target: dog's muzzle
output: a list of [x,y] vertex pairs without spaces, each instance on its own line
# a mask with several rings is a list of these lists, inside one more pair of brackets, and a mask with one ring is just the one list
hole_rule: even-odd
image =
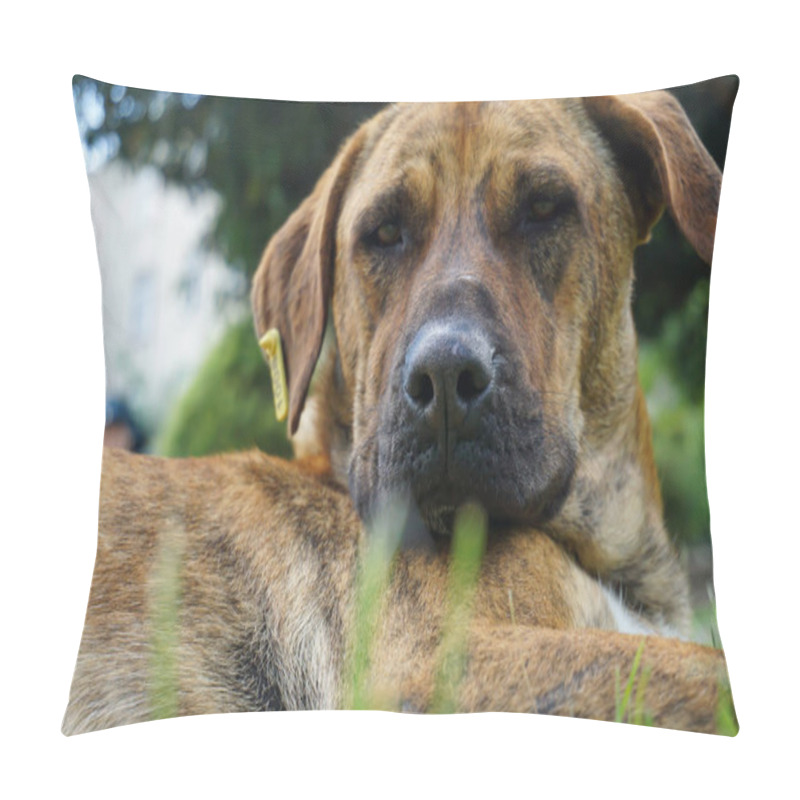
[[431,533],[449,535],[457,508],[472,501],[481,505],[494,522],[515,521],[544,522],[558,510],[568,490],[575,463],[575,450],[563,424],[551,414],[547,419],[540,395],[526,386],[520,359],[502,331],[470,318],[437,318],[424,322],[402,347],[381,405],[377,434],[357,448],[350,467],[350,490],[360,514],[367,520],[378,514],[390,497],[408,503]]
[[401,403],[404,407],[405,435],[414,442],[416,457],[408,476],[413,496],[429,526],[440,531],[449,528],[451,519],[458,506],[468,501],[487,502],[480,485],[486,468],[486,423],[490,415],[498,384],[493,358],[494,351],[486,332],[474,322],[438,320],[422,326],[407,348],[401,376]]

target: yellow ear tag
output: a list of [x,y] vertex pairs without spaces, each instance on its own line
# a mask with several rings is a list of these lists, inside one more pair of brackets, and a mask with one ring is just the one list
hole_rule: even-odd
[[288,392],[279,330],[273,328],[265,333],[258,342],[266,356],[269,364],[277,420],[282,421],[286,419],[288,412]]

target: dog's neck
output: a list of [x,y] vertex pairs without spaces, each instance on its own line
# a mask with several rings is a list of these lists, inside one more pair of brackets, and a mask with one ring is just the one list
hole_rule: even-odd
[[602,436],[584,435],[581,440],[581,453],[570,493],[558,515],[545,526],[546,533],[569,548],[583,568],[617,590],[627,604],[647,617],[656,625],[678,634],[687,634],[690,620],[688,582],[663,522],[663,509],[657,473],[653,455],[651,430],[643,392],[637,382],[634,388],[628,413],[622,417],[624,421],[610,433],[605,427]]
[[314,381],[315,391],[306,401],[298,430],[292,439],[296,459],[323,456],[329,460],[331,476],[345,489],[348,485],[348,472],[352,442],[352,396],[342,376],[338,354],[333,346],[325,351],[318,366]]

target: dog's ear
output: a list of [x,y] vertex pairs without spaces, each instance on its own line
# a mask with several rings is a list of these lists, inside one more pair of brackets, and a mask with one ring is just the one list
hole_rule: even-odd
[[721,172],[700,140],[678,101],[666,91],[630,95],[585,98],[584,102],[588,113],[610,144],[618,162],[633,205],[641,242],[647,241],[650,231],[666,205],[681,230],[703,260],[710,264],[712,254],[721,183]]
[[297,430],[312,375],[322,346],[333,282],[336,229],[342,198],[348,184],[364,138],[361,129],[343,146],[334,162],[321,177],[312,193],[289,218],[269,242],[254,278],[251,296],[256,332],[259,339],[270,329],[277,328],[281,337],[289,396],[289,430],[293,435]]

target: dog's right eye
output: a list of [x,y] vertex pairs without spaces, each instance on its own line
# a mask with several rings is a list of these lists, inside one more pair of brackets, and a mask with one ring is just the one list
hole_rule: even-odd
[[403,232],[399,223],[395,221],[387,221],[382,223],[369,234],[366,238],[366,243],[376,248],[387,249],[400,245],[403,241]]
[[388,247],[399,243],[402,237],[402,233],[399,225],[393,222],[387,222],[378,227],[376,234],[376,239],[381,246]]

